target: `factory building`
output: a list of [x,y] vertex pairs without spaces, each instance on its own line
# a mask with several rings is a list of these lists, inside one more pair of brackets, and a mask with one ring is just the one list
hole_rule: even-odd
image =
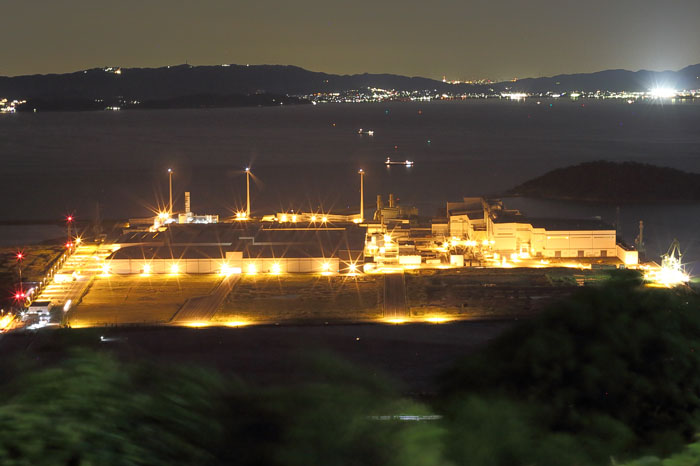
[[210,224],[213,223],[218,223],[219,219],[219,215],[211,214],[198,215],[193,213],[191,207],[191,196],[190,192],[185,192],[185,212],[177,214],[177,223],[181,224],[198,223]]
[[170,224],[166,230],[153,232],[127,231],[117,241],[117,250],[106,260],[106,267],[110,273],[126,274],[163,273],[219,273],[223,272],[264,273],[335,273],[354,270],[362,259],[362,252],[364,245],[364,233],[357,225],[309,226],[296,225],[289,227],[275,223],[271,224],[245,221],[232,224]]
[[447,204],[448,231],[451,237],[475,241],[481,244],[487,244],[491,251],[506,256],[514,254],[524,256],[548,258],[618,258],[627,264],[637,263],[636,251],[631,251],[616,243],[616,229],[598,219],[564,219],[528,217],[516,210],[505,209],[501,201],[481,198],[466,198],[461,202]]
[[449,236],[480,241],[487,239],[487,214],[490,209],[486,200],[482,198],[464,198],[463,202],[451,203],[447,202],[448,222],[448,228]]
[[343,269],[349,268],[347,264],[341,264],[338,257],[324,257],[320,250],[313,251],[303,248],[271,247],[247,246],[244,251],[227,251],[215,246],[197,247],[185,247],[181,246],[171,247],[165,246],[151,247],[137,246],[118,250],[107,261],[110,273],[123,274],[175,274],[179,273],[194,274],[233,273],[338,273]]
[[589,257],[616,257],[616,233],[615,229],[599,220],[591,219],[560,219],[530,218],[520,215],[501,215],[487,218],[488,239],[492,246],[493,251],[503,254],[510,254],[514,253],[536,257],[554,258]]

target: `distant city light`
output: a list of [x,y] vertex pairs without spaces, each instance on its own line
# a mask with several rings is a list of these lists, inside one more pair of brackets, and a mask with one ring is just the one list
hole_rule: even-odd
[[270,273],[273,274],[280,274],[281,272],[281,268],[279,263],[275,263],[271,266]]
[[505,93],[501,95],[504,97],[509,98],[512,100],[522,100],[526,98],[528,94],[522,93]]
[[179,268],[178,264],[172,264],[170,268],[171,275],[172,274],[178,274],[179,272]]
[[659,88],[655,88],[650,91],[651,96],[655,98],[671,98],[676,96],[677,92],[675,89],[666,87],[661,87]]
[[247,269],[247,273],[251,275],[253,275],[257,273],[257,269],[256,265],[251,263],[252,264],[248,264]]

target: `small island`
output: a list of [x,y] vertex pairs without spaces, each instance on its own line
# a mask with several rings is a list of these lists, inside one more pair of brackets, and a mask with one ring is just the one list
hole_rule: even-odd
[[541,176],[528,181],[506,192],[506,196],[525,197],[566,200],[609,202],[695,201],[700,200],[700,174],[686,172],[676,169],[635,162],[619,162],[595,161],[553,170]]

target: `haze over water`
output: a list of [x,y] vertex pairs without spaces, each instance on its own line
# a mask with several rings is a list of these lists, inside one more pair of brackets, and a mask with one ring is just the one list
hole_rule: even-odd
[[[554,168],[592,160],[641,161],[700,173],[700,104],[689,102],[659,104],[580,100],[529,99],[521,102],[482,100],[454,102],[310,105],[289,107],[200,110],[0,114],[0,156],[2,163],[0,218],[4,221],[60,219],[69,211],[81,218],[93,218],[98,201],[104,218],[122,218],[151,215],[149,210],[167,201],[167,167],[174,168],[175,210],[182,210],[183,191],[191,191],[194,212],[228,215],[245,204],[245,180],[242,170],[248,164],[259,181],[252,188],[254,214],[272,213],[282,209],[342,209],[359,207],[359,168],[366,170],[365,205],[372,208],[376,194],[394,193],[404,203],[417,205],[423,215],[432,216],[448,202],[465,196],[495,194]],[[698,203],[679,206],[621,206],[625,238],[633,239],[638,219],[646,220],[650,249],[665,250],[676,235],[691,256],[699,256],[695,243],[700,211]],[[614,222],[615,206],[536,202],[522,199],[506,203],[534,215],[599,216]],[[384,166],[385,157],[416,162],[413,168]],[[359,127],[376,131],[374,136],[356,134]]]

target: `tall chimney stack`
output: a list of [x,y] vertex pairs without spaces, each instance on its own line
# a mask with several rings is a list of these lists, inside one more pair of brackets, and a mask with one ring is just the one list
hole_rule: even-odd
[[190,192],[185,192],[185,213],[190,213],[191,211],[191,201]]
[[392,208],[394,207],[394,196],[393,194],[389,194],[389,207]]

